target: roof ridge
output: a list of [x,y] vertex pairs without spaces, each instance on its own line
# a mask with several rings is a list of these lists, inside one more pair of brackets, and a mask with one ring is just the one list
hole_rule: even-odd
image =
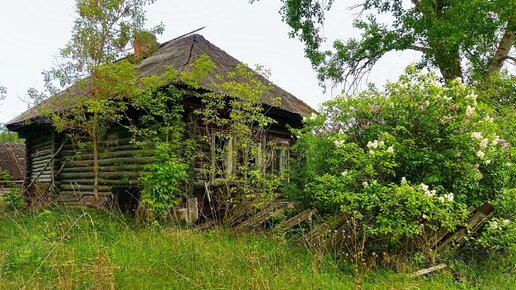
[[192,35],[193,33],[193,36],[200,35],[195,32],[197,32],[204,29],[206,27],[202,27],[197,29],[179,36],[167,41],[163,42],[159,47],[160,48],[170,43],[175,41]]

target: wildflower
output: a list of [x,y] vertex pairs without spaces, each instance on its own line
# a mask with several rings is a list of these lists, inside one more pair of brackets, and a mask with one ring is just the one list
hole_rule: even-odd
[[472,93],[470,94],[465,97],[466,99],[470,99],[474,101],[476,101],[477,97],[478,96],[474,93]]
[[471,117],[473,115],[475,111],[475,107],[472,107],[468,105],[466,109],[466,115],[467,117]]
[[369,153],[370,155],[374,155],[374,151],[372,150],[370,150]]
[[340,147],[344,144],[344,141],[342,140],[336,140],[335,142],[334,140],[335,147],[339,148]]
[[483,159],[485,156],[485,152],[482,151],[482,150],[478,150],[480,151],[477,151],[476,156],[480,158],[481,159]]
[[378,147],[381,147],[379,148],[384,147],[385,143],[384,145],[384,141],[379,141],[378,143]]
[[377,149],[378,145],[379,145],[377,140],[376,140],[373,142],[369,141],[367,145],[367,147],[371,149],[372,148]]
[[491,222],[490,221],[489,228],[493,229],[497,229],[499,226],[497,221],[495,220]]
[[445,199],[444,196],[441,196],[438,198],[440,202],[444,202]]
[[483,163],[486,165],[489,165],[492,161],[491,160],[487,160]]
[[483,138],[482,133],[480,132],[473,132],[472,134],[471,132],[471,137],[472,139],[476,139],[478,140]]
[[490,115],[486,115],[486,118],[485,116],[484,121],[492,123],[493,121],[494,123],[494,118],[489,116]]
[[449,194],[445,194],[444,197],[446,199],[451,202],[454,200],[454,194],[452,193],[447,193]]
[[479,163],[476,163],[474,166],[475,169],[479,169],[480,165]]
[[451,97],[443,96],[443,99],[447,101],[451,101],[453,99]]
[[427,192],[427,195],[431,197],[435,196],[436,192],[436,190],[431,190]]
[[407,184],[407,181],[405,177],[402,177],[401,182],[401,184]]
[[388,153],[393,154],[394,152],[393,146],[389,146],[387,150]]
[[423,183],[421,183],[420,186],[422,190],[426,192],[427,190],[428,192],[428,187],[429,189],[428,185],[427,185]]
[[425,214],[424,214],[421,216],[425,219],[427,219],[429,217]]
[[506,226],[508,226],[510,224],[510,220],[508,219],[504,219],[503,221],[503,225]]
[[317,114],[313,113],[312,113],[310,117],[310,120],[315,120],[317,116]]
[[486,148],[488,144],[488,141],[490,141],[486,138],[484,138],[480,143],[480,145],[479,143],[480,148]]
[[380,106],[376,104],[372,106],[370,110],[370,112],[379,113],[380,111]]
[[367,181],[364,181],[362,184],[364,188],[367,188],[369,185]]
[[452,115],[448,114],[448,115],[441,117],[440,122],[442,123],[440,124],[445,124],[452,120],[453,120],[454,117]]
[[345,176],[349,173],[347,172],[349,171],[345,170],[342,172],[341,173],[342,176]]

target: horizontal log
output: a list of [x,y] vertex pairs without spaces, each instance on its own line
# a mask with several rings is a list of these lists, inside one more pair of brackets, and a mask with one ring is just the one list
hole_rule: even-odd
[[[103,178],[99,178],[99,185],[104,186],[123,186],[121,187],[130,186],[138,186],[140,181],[135,177],[133,178],[121,178],[123,179],[117,178],[109,179]],[[92,176],[89,178],[83,178],[79,179],[75,178],[71,179],[61,179],[62,185],[68,185],[86,186],[93,185],[94,181]],[[66,188],[71,188],[68,186],[66,186]]]
[[[120,166],[126,164],[147,164],[152,161],[152,157],[126,157],[124,158],[111,158],[107,159],[99,160],[99,165],[102,166]],[[71,166],[91,166],[93,165],[93,161],[89,160],[87,161],[70,161],[66,164],[68,164]]]
[[51,147],[52,145],[52,138],[47,136],[48,137],[31,139],[30,140],[31,149],[35,149],[45,147]]
[[[138,178],[140,174],[141,173],[135,172],[99,172],[99,177],[102,179],[110,179],[114,178],[118,179],[125,178]],[[61,173],[60,176],[61,180],[70,179],[74,179],[93,178],[93,172],[74,172],[70,173]]]
[[[142,172],[145,166],[144,164],[134,164],[136,165],[132,165],[110,166],[100,166],[99,168],[99,172],[124,172],[122,171],[131,172]],[[78,167],[68,167],[64,166],[66,167],[62,170],[62,173],[81,172],[90,171],[91,173],[92,169],[93,168],[84,166]]]
[[63,185],[67,184],[68,185],[93,185],[93,177],[90,179],[85,179],[87,178],[79,179],[67,179],[61,178],[60,180],[62,184]]
[[[152,152],[151,152],[147,150],[127,150],[125,151],[101,152],[99,154],[99,160],[106,159],[116,158],[127,157],[151,157]],[[82,155],[73,156],[75,157],[77,161],[88,160],[92,160],[93,158],[93,154],[80,154]]]
[[[39,178],[44,178],[48,179],[51,178],[51,172],[50,170],[46,170],[42,172],[42,174],[39,175]],[[31,178],[33,179],[37,178],[40,171],[36,172],[34,172],[31,174]]]
[[31,163],[33,167],[34,166],[44,165],[48,163],[51,157],[51,155],[47,155],[49,156],[42,157],[35,159],[31,159]]
[[40,178],[42,177],[38,178],[36,182],[34,183],[50,183],[51,181],[51,179],[49,178]]
[[51,156],[53,152],[52,148],[47,148],[49,149],[41,149],[36,151],[31,154],[30,153],[31,158],[36,158],[41,156],[45,156],[47,155]]
[[[61,191],[66,191],[85,192],[93,192],[93,185],[89,185],[69,184],[63,184],[65,183],[61,184]],[[111,186],[99,186],[98,189],[101,192],[108,192],[111,190]]]

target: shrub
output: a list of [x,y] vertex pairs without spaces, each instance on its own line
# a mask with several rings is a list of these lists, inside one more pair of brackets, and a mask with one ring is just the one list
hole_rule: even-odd
[[325,212],[341,211],[361,220],[368,235],[379,237],[388,237],[391,241],[422,234],[422,223],[432,228],[445,227],[451,228],[462,221],[466,215],[465,209],[470,206],[476,207],[489,200],[495,200],[506,188],[510,188],[514,172],[514,150],[509,142],[499,133],[497,123],[492,119],[493,109],[478,100],[474,90],[457,80],[441,87],[434,74],[419,74],[414,67],[409,67],[398,82],[387,84],[383,93],[373,88],[353,96],[342,96],[323,104],[318,114],[306,119],[304,128],[295,132],[299,139],[294,149],[295,158],[291,162],[291,183],[285,187],[286,195]]
[[9,189],[5,192],[3,197],[4,203],[7,209],[13,211],[17,211],[21,209],[23,205],[23,197],[20,189],[18,185],[10,181],[11,177],[10,173],[6,170],[0,172],[0,188],[5,185]]
[[153,218],[161,217],[163,215],[169,213],[172,208],[178,203],[180,194],[184,192],[182,185],[188,180],[188,171],[189,165],[182,162],[175,156],[175,152],[171,151],[170,143],[160,143],[156,145],[154,152],[155,161],[147,165],[144,172],[140,175],[140,180],[142,184],[142,201],[149,210]]

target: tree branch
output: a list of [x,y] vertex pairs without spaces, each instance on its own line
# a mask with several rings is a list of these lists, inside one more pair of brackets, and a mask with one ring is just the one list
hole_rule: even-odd
[[516,57],[514,56],[507,55],[505,58],[506,60],[510,60],[515,63],[516,63]]
[[425,53],[429,51],[430,49],[426,47],[416,46],[417,45],[412,45],[408,47],[409,49],[417,51],[423,52]]

